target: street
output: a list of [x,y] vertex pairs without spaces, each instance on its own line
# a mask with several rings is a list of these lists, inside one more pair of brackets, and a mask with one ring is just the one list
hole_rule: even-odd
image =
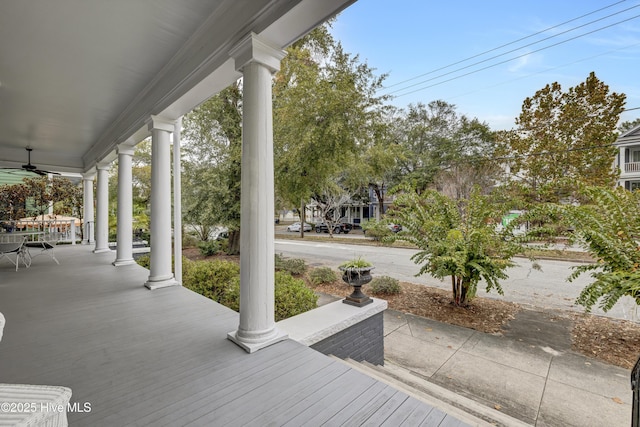
[[[581,264],[573,262],[550,260],[539,260],[538,264],[542,267],[541,271],[533,269],[528,259],[516,258],[517,266],[506,271],[510,278],[502,282],[504,296],[500,296],[497,292],[485,293],[483,281],[479,285],[478,296],[500,299],[532,307],[583,312],[584,308],[573,303],[581,291],[590,281],[589,275],[582,275],[571,284],[566,279],[571,273],[571,267]],[[362,257],[375,265],[374,276],[388,275],[399,280],[450,290],[450,282],[447,277],[443,282],[428,275],[416,276],[420,269],[410,258],[418,250],[375,246],[352,245],[340,243],[309,241],[275,239],[275,252],[287,257],[305,259],[310,266],[327,266],[335,269],[343,262],[353,258]],[[592,313],[615,318],[638,321],[637,305],[632,298],[624,297],[609,312],[604,313],[597,307],[593,308]]]

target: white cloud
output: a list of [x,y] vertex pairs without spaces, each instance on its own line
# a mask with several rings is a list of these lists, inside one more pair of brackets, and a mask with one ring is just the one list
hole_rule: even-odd
[[513,73],[518,72],[525,68],[527,66],[532,64],[536,59],[533,54],[527,53],[522,56],[511,62],[508,68],[507,67],[508,71]]

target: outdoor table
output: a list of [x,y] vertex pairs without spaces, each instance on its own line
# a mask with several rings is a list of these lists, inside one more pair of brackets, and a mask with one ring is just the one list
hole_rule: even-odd
[[0,233],[0,243],[13,243],[17,242],[22,241],[25,236],[27,236],[27,241],[37,241],[39,236],[46,234],[44,231],[26,231],[23,232]]

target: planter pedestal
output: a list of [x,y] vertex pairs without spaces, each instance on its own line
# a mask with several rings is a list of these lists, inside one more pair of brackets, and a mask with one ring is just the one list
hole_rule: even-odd
[[371,271],[374,267],[369,267],[365,268],[350,268],[344,269],[342,278],[345,282],[354,287],[353,293],[345,298],[342,302],[354,306],[361,307],[373,302],[373,300],[361,291],[361,287],[372,280]]

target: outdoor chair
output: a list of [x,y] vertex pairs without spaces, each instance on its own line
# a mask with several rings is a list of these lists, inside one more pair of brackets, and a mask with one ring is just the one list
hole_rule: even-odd
[[[0,383],[0,401],[8,410],[0,410],[0,425],[60,427],[68,427],[67,411],[72,393],[69,387],[41,385],[9,384]],[[4,316],[0,312],[0,342],[2,338],[5,321]]]
[[30,254],[30,257],[33,258],[45,254],[51,257],[58,265],[60,264],[56,257],[55,258],[54,249],[60,239],[60,232],[50,232],[38,236],[38,240],[34,241],[29,241],[25,242],[26,248],[39,249],[41,251],[35,254]]
[[[10,262],[16,267],[17,272],[21,261],[27,268],[31,265],[31,257],[25,245],[28,238],[27,236],[23,236],[20,241],[0,243],[0,259],[6,258]],[[11,258],[11,255],[15,255],[15,260]]]

